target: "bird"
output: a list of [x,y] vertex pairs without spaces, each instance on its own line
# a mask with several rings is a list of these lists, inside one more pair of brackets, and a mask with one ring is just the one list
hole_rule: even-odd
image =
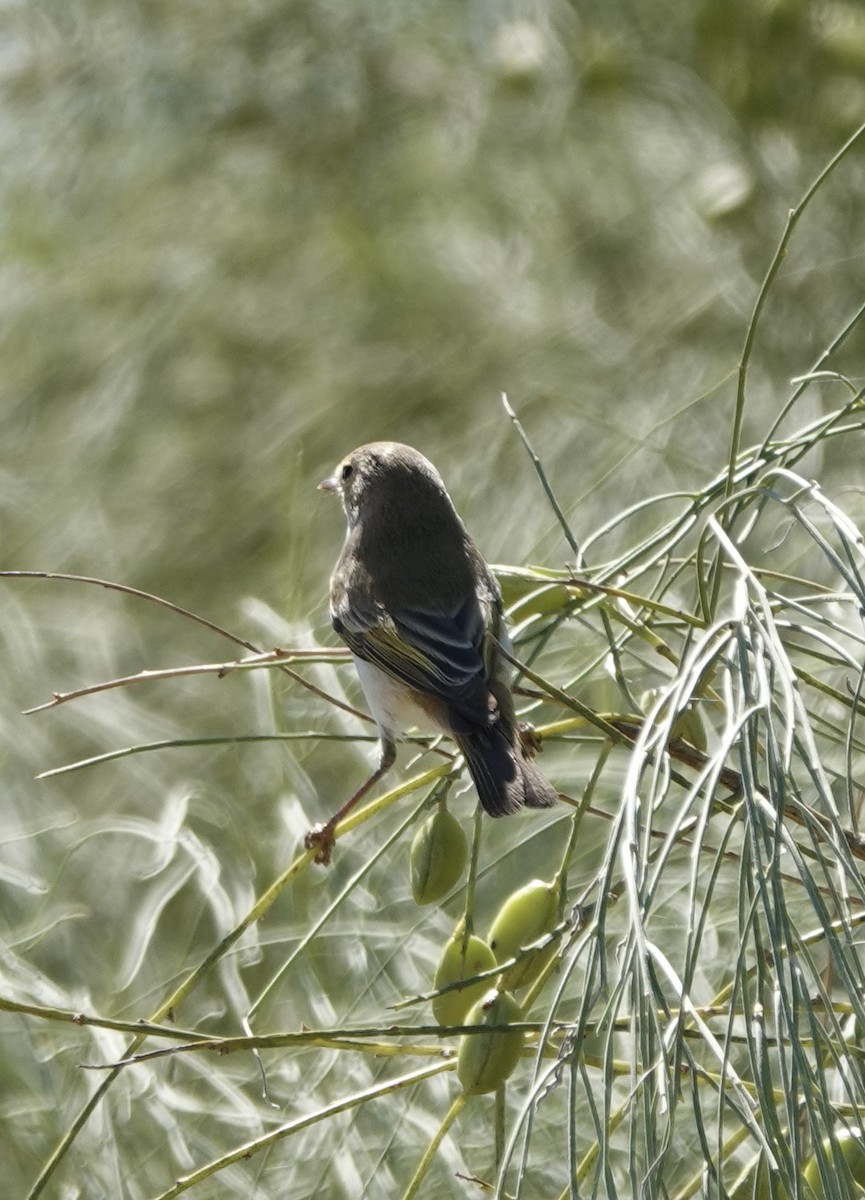
[[435,466],[415,448],[397,442],[383,441],[362,445],[348,454],[318,487],[341,498],[347,521],[346,539],[330,580],[330,615],[334,630],[348,646],[379,734],[378,768],[329,821],[308,831],[305,843],[319,863],[329,863],[335,827],[350,809],[395,763],[397,738],[414,728],[446,734],[457,743],[485,811],[494,818],[514,813],[523,807],[548,808],[559,798],[533,759],[535,746],[517,721],[511,687],[510,649],[499,585],[463,524]]

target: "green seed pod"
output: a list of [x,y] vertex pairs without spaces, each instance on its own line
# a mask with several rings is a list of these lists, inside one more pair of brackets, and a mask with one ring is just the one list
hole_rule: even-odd
[[692,701],[685,708],[675,720],[672,731],[673,738],[682,738],[688,742],[697,749],[705,753],[707,748],[707,735],[701,712]]
[[658,701],[665,693],[665,689],[657,687],[653,687],[645,690],[640,696],[639,701],[640,710],[646,716]]
[[[707,747],[707,737],[705,727],[697,701],[691,700],[675,718],[670,731],[671,740],[682,738],[701,751],[705,752]],[[648,714],[661,697],[667,693],[665,688],[649,688],[640,696],[640,707],[644,714]]]
[[[520,1058],[525,1034],[520,1030],[488,1030],[475,1034],[466,1034],[461,1037],[457,1056],[457,1074],[464,1091],[471,1095],[481,1094],[496,1090],[510,1076]],[[490,991],[472,1010],[465,1023],[485,1026],[500,1026],[523,1020],[523,1011],[511,993]]]
[[539,569],[527,569],[516,567],[498,567],[496,577],[501,586],[505,608],[511,611],[512,623],[516,624],[532,615],[546,615],[560,612],[575,596],[581,594],[578,588],[560,582],[556,572]]
[[[862,1195],[865,1190],[865,1144],[860,1136],[847,1130],[840,1130],[836,1135],[837,1146],[848,1167],[856,1188],[855,1195]],[[816,1155],[812,1155],[804,1166],[803,1179],[810,1186],[818,1200],[823,1200],[825,1190],[821,1179],[819,1165]],[[827,1138],[823,1143],[824,1156],[831,1171],[833,1160],[831,1143]],[[837,1177],[839,1172],[837,1167],[833,1172]]]
[[413,839],[410,851],[410,875],[412,892],[416,903],[423,905],[432,903],[443,897],[461,879],[466,863],[468,850],[466,836],[460,823],[447,809],[439,808],[418,829]]
[[[475,935],[469,936],[463,948],[462,923],[445,947],[434,977],[434,988],[439,989],[496,967],[496,959],[488,944]],[[456,989],[434,997],[432,1001],[433,1016],[440,1025],[456,1025],[463,1024],[468,1013],[489,990],[492,982],[489,978],[460,989]]]
[[[502,963],[516,956],[521,949],[541,939],[555,928],[557,921],[559,890],[557,884],[534,879],[515,892],[504,901],[493,921],[488,940],[498,962]],[[528,955],[509,970],[506,975],[507,986],[513,990],[531,983],[556,953],[556,943],[551,944]]]
[[[766,1161],[761,1152],[752,1160],[735,1182],[730,1191],[730,1200],[772,1200],[772,1193]],[[787,1200],[787,1192],[781,1183],[775,1180],[775,1200]]]

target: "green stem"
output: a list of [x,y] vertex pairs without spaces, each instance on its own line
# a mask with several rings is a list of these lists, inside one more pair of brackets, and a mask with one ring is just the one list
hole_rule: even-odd
[[403,1197],[403,1200],[413,1200],[423,1180],[442,1141],[453,1123],[462,1111],[468,1098],[464,1092],[460,1092],[451,1105],[440,1126],[423,1155]]

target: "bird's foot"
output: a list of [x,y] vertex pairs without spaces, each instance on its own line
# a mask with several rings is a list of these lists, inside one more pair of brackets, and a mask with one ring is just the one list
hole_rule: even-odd
[[524,721],[520,721],[517,726],[517,730],[523,755],[527,758],[532,758],[538,753],[542,751],[542,739],[530,722]]
[[312,827],[305,836],[304,845],[307,850],[315,850],[314,862],[323,866],[328,866],[331,861],[331,852],[335,841],[333,824],[329,822]]

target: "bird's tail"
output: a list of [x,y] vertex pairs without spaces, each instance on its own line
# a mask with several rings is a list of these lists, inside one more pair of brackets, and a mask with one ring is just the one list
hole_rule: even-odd
[[504,730],[498,724],[488,728],[475,730],[456,739],[465,759],[483,807],[487,813],[494,817],[512,814],[524,806],[539,808],[552,807],[557,801],[557,795],[523,745],[518,733],[514,731],[513,740],[509,740]]

